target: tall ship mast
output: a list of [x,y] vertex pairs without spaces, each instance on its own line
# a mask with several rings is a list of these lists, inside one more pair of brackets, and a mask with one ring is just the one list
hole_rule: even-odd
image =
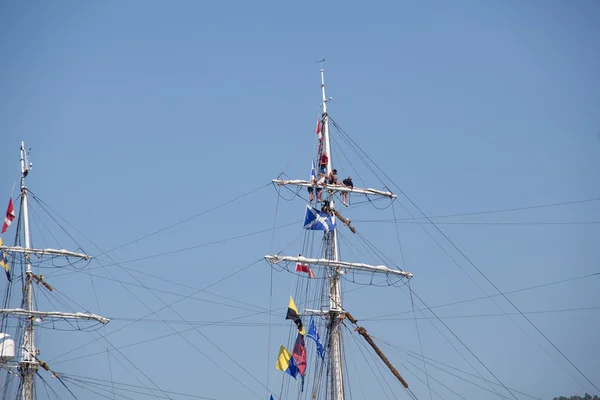
[[[347,398],[344,365],[344,355],[342,331],[341,326],[344,321],[356,324],[357,320],[344,308],[341,281],[344,276],[351,273],[359,273],[392,277],[399,280],[409,280],[412,274],[395,267],[384,265],[373,265],[357,262],[341,261],[338,234],[339,225],[347,227],[352,233],[356,233],[355,226],[338,211],[338,203],[349,205],[349,196],[366,196],[370,199],[383,198],[393,202],[397,195],[388,191],[354,186],[351,177],[343,180],[337,178],[338,170],[334,168],[330,132],[330,119],[327,109],[328,98],[325,91],[324,69],[321,67],[321,114],[317,125],[318,147],[316,153],[318,176],[314,160],[310,180],[272,179],[275,187],[295,187],[299,190],[307,190],[309,194],[304,226],[310,234],[324,231],[319,254],[307,256],[293,256],[278,254],[265,256],[266,260],[272,264],[296,265],[295,272],[307,273],[306,279],[314,278],[316,270],[325,282],[319,309],[304,309],[301,313],[291,296],[287,319],[293,319],[299,329],[292,353],[282,345],[277,361],[276,368],[282,370],[295,378],[299,376],[302,380],[301,391],[305,390],[304,380],[307,368],[305,335],[315,341],[322,360],[320,365],[318,357],[314,365],[316,369],[324,369],[324,373],[316,372],[309,398],[340,400]],[[405,388],[409,388],[406,382],[368,335],[365,329],[356,325],[356,329],[367,341]],[[318,335],[313,318],[322,319],[325,330],[323,335]],[[309,317],[311,321],[307,334],[305,328]],[[318,381],[319,377],[325,381],[325,385]]]
[[[87,261],[91,258],[88,254],[61,249],[47,248],[40,249],[32,247],[29,214],[29,199],[32,194],[25,183],[32,167],[23,141],[20,150],[20,205],[18,215],[15,212],[11,196],[2,231],[3,235],[16,218],[15,242],[13,246],[9,246],[0,241],[1,264],[5,270],[8,282],[3,306],[0,310],[1,319],[0,332],[0,359],[2,394],[2,399],[17,398],[15,399],[30,400],[36,398],[35,377],[45,370],[53,377],[62,382],[59,374],[52,370],[52,366],[44,362],[41,349],[37,346],[35,332],[37,324],[50,321],[54,323],[61,321],[87,321],[103,325],[109,322],[107,318],[91,313],[80,312],[44,311],[36,310],[36,285],[42,291],[53,292],[52,286],[38,270],[45,263],[63,259],[70,264]],[[13,284],[21,282],[22,296],[19,307],[10,307]],[[17,326],[16,332],[12,335],[7,332],[8,328]]]

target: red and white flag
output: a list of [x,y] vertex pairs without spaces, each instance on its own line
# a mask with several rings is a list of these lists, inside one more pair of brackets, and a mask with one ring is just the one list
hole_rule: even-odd
[[319,118],[317,121],[316,131],[317,137],[318,135],[319,140],[322,140],[321,127],[321,121]]
[[308,265],[297,263],[296,268],[296,272],[301,272],[308,273],[308,274],[310,278],[315,278],[315,276],[314,274]]
[[2,229],[2,233],[5,233],[7,229],[15,218],[15,212],[12,200],[12,196],[9,201],[8,208],[6,212],[6,214],[4,222]]

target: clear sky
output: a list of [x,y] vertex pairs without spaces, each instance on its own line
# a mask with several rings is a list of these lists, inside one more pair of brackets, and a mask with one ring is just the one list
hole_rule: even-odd
[[[588,200],[583,202],[515,211],[434,219],[439,227],[500,290],[506,292],[578,277],[584,278],[506,295],[598,388],[600,384],[600,274],[600,231],[600,4],[596,1],[507,1],[355,2],[57,1],[1,2],[0,7],[0,172],[0,207],[4,207],[19,172],[19,144],[24,139],[34,165],[27,184],[84,249],[98,258],[83,269],[42,270],[56,290],[55,297],[37,296],[39,309],[55,309],[68,304],[113,318],[108,327],[92,332],[61,332],[69,325],[46,325],[38,331],[40,358],[65,375],[114,381],[216,399],[268,398],[266,385],[279,397],[283,375],[273,367],[280,342],[288,345],[292,332],[283,317],[296,277],[256,261],[269,252],[300,252],[304,202],[287,191],[280,200],[269,182],[280,174],[307,179],[320,100],[318,60],[325,58],[329,114],[388,176],[387,185],[397,184],[429,217]],[[521,316],[491,315],[517,312],[502,297],[471,302],[436,309],[436,313],[505,385],[540,399],[594,392],[593,387]],[[402,195],[392,208],[352,207],[344,211],[364,236],[397,264],[413,272],[412,288],[430,307],[498,293],[435,228],[409,219],[417,210]],[[394,347],[421,353],[407,288],[376,288],[347,282],[346,306],[377,339],[421,400],[429,397],[421,362]],[[493,379],[438,321],[418,320],[424,355],[476,375],[468,361],[486,378]],[[443,383],[465,399],[500,397],[429,365],[432,389],[445,399],[461,398],[432,379]],[[32,232],[34,246],[74,247],[38,203],[32,202]],[[352,398],[406,398],[406,393],[381,369],[391,389],[379,393],[377,378],[370,373],[352,381]],[[366,168],[353,153],[334,152],[334,164],[347,175]],[[352,333],[346,332],[348,366],[365,364]],[[68,384],[78,398],[102,398],[71,380]],[[44,372],[44,377],[63,399],[70,395]],[[381,188],[377,178],[364,173],[364,185]],[[451,371],[490,390],[490,386],[474,377]],[[191,296],[154,315],[145,317],[182,297]],[[56,398],[40,384],[40,398]],[[379,316],[406,311],[410,313],[375,320]],[[389,224],[394,215],[410,223]],[[145,236],[181,221],[186,221],[149,237]],[[230,320],[204,327],[199,322]],[[123,393],[131,398],[147,398],[138,393]],[[108,333],[87,347],[77,347]]]

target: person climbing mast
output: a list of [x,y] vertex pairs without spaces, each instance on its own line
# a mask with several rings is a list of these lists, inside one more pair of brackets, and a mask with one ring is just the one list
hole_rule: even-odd
[[309,202],[312,203],[315,197],[314,188],[317,184],[317,177],[315,171],[315,167],[314,160],[312,163],[310,177],[310,184],[313,185],[308,187],[309,198]]
[[320,172],[325,173],[326,173],[327,167],[328,161],[329,163],[329,158],[327,154],[327,152],[323,152],[323,153],[320,158]]

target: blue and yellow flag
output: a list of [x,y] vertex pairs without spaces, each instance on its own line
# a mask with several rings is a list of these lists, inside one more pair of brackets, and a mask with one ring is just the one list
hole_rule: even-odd
[[295,378],[298,375],[299,371],[293,360],[292,355],[283,345],[281,345],[279,354],[276,365],[276,369],[283,371],[288,374]]
[[[8,263],[7,254],[5,251],[1,251],[0,256],[0,265],[5,271],[7,278],[9,282],[12,282]],[[0,246],[2,246],[2,240],[0,237]]]

